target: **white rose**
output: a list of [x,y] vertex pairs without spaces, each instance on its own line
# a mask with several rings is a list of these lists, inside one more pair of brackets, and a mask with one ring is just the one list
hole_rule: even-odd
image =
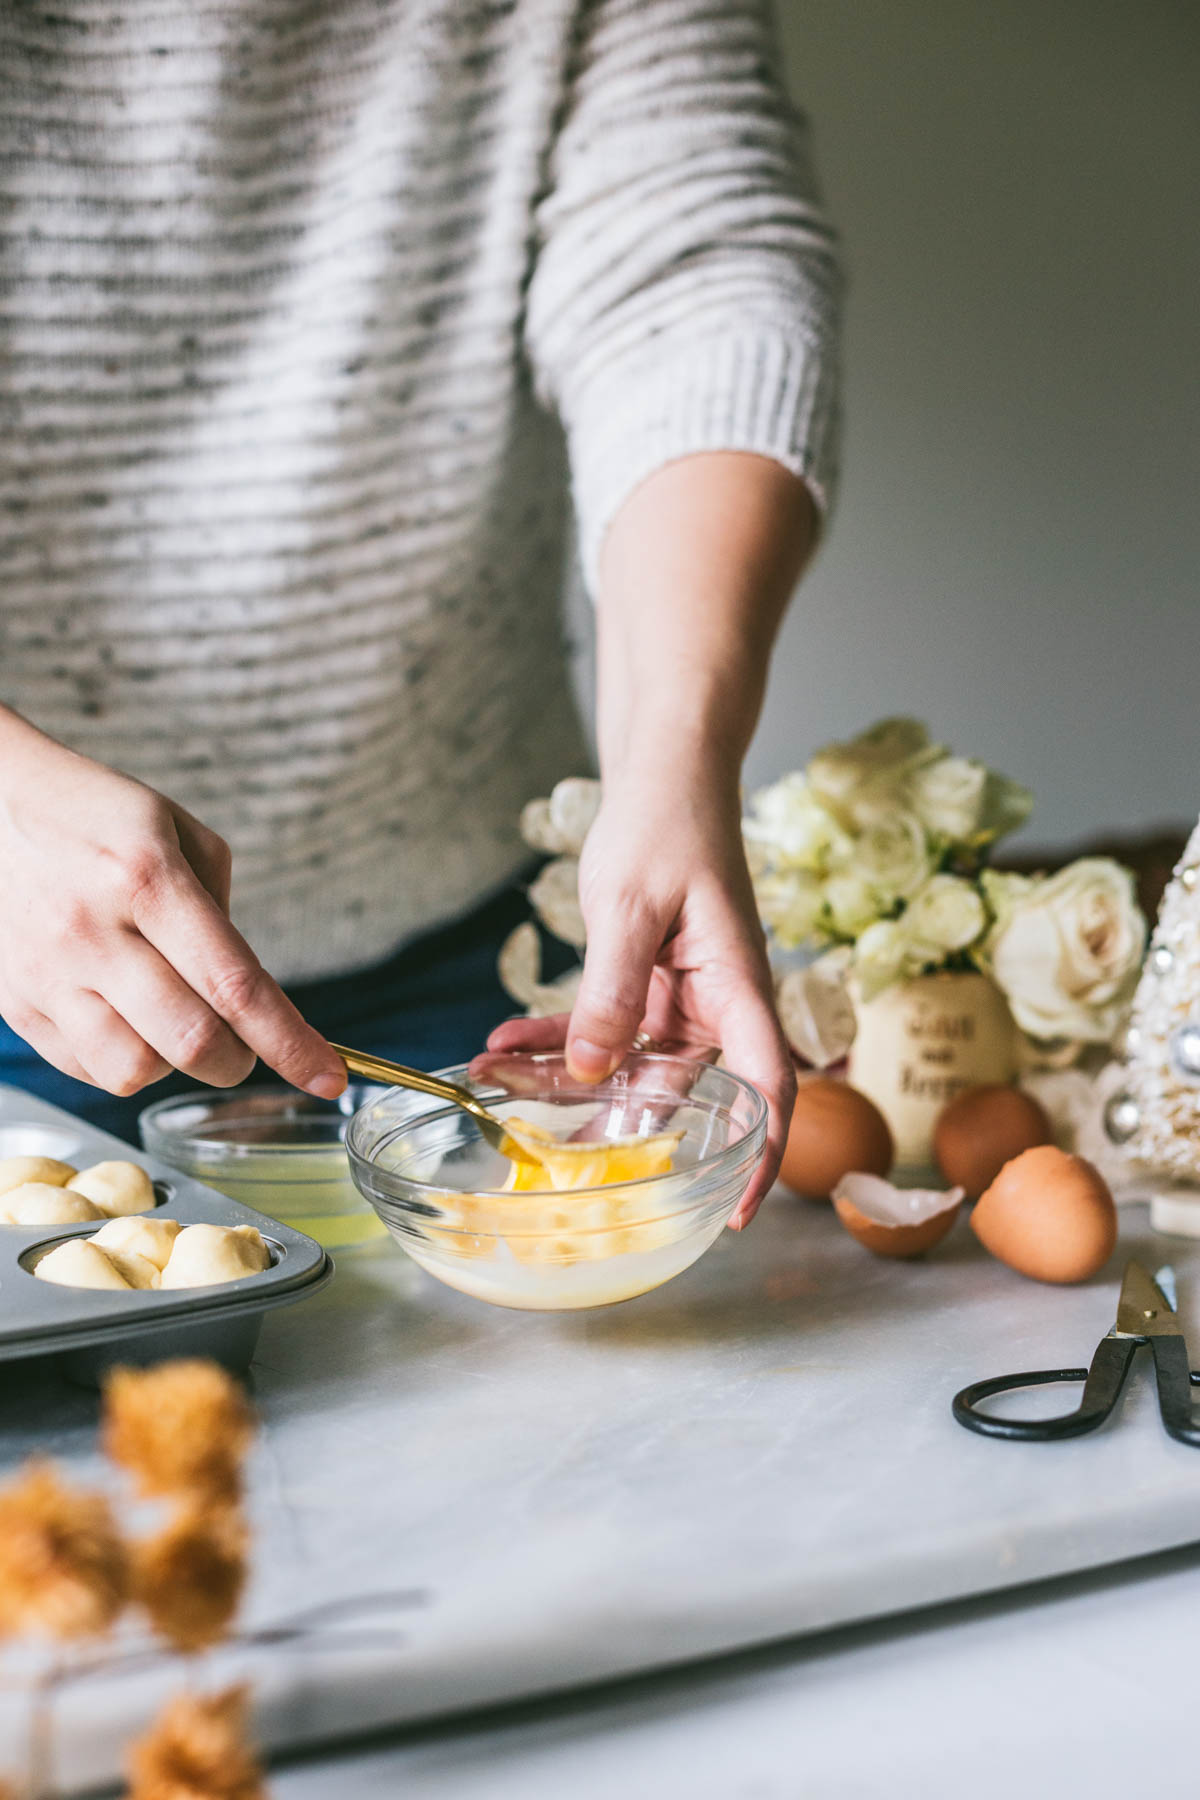
[[1023,903],[1034,891],[1042,878],[989,869],[982,870],[979,878],[980,886],[986,901],[997,923],[1015,907]]
[[953,756],[944,756],[920,766],[909,775],[906,786],[908,802],[930,834],[961,846],[980,847],[1017,828],[1026,819],[1034,801],[1031,792],[974,760]]
[[814,792],[838,805],[845,805],[862,786],[883,777],[897,777],[916,761],[941,753],[930,745],[927,728],[918,720],[900,717],[883,720],[856,738],[844,743],[833,743],[818,751],[807,764],[808,780]]
[[924,829],[916,815],[901,806],[882,805],[860,813],[861,830],[854,847],[851,865],[853,871],[872,887],[879,899],[875,912],[885,911],[898,899],[906,899],[916,892],[932,871],[932,858]]
[[973,842],[976,847],[991,843],[1019,828],[1028,818],[1034,803],[1034,796],[1029,789],[994,771],[989,771],[979,823]]
[[602,799],[602,785],[596,778],[568,777],[558,782],[552,791],[549,802],[550,827],[556,833],[561,851],[567,855],[578,856],[582,850],[587,834],[599,812]]
[[555,854],[560,853],[561,845],[550,821],[550,803],[548,798],[537,798],[527,803],[520,815],[519,830],[526,844],[537,850]]
[[948,956],[965,949],[983,935],[987,922],[987,915],[981,896],[973,883],[949,874],[936,874],[927,881],[911,899],[903,917],[903,922],[916,954],[926,950],[925,962],[940,962]]
[[882,909],[877,888],[859,871],[852,869],[831,875],[824,884],[823,892],[828,919],[834,933],[840,937],[852,939],[879,918]]
[[811,941],[818,933],[824,911],[824,896],[821,882],[802,870],[757,876],[754,881],[754,891],[759,914],[763,924],[782,948],[793,949]]
[[541,981],[541,948],[536,927],[527,921],[517,925],[501,947],[498,960],[498,976],[506,991],[534,1017],[550,1016],[571,1010],[582,978],[582,967],[569,970],[553,982],[545,983]]
[[550,932],[573,946],[581,948],[586,945],[586,933],[579,896],[579,861],[573,857],[562,857],[545,865],[529,888],[529,898],[538,916]]
[[1032,1036],[1100,1042],[1110,1039],[1134,991],[1145,944],[1146,922],[1136,902],[1132,875],[1108,858],[1082,858],[1050,878],[1032,879],[984,873],[982,885],[997,918],[977,958],[1005,994],[1018,1026]]
[[528,802],[520,817],[520,834],[531,847],[553,854],[579,855],[588,831],[599,810],[602,797],[602,783],[592,778],[568,777],[558,783],[549,798],[541,798]]
[[744,822],[743,835],[751,845],[766,851],[775,865],[817,873],[827,867],[830,862],[849,853],[851,838],[814,793],[803,774],[793,773],[753,796],[751,817]]
[[908,801],[929,833],[954,843],[969,844],[979,826],[988,778],[988,770],[982,763],[955,756],[944,756],[915,770],[908,781]]
[[874,998],[894,981],[917,971],[912,961],[910,941],[902,920],[881,920],[869,926],[858,939],[854,949],[854,972],[857,989],[862,1000],[868,1001]]

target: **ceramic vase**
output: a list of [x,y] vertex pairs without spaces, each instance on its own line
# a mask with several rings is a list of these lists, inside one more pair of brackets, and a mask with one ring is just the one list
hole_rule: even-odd
[[872,1099],[886,1117],[894,1137],[898,1167],[923,1168],[933,1163],[933,1132],[939,1115],[949,1100],[971,1085],[1012,1081],[1017,1073],[1018,1034],[1003,995],[989,978],[977,972],[938,972],[892,985],[870,1001],[856,1003],[857,1035],[849,1057],[849,1081]]

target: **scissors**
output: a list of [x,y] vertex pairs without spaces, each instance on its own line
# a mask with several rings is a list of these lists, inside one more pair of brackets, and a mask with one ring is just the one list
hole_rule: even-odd
[[[1055,1441],[1096,1430],[1113,1414],[1138,1347],[1148,1344],[1153,1355],[1160,1411],[1165,1431],[1179,1442],[1200,1447],[1200,1428],[1193,1411],[1191,1387],[1200,1385],[1200,1372],[1193,1371],[1175,1309],[1174,1271],[1166,1265],[1153,1278],[1137,1261],[1130,1261],[1125,1268],[1115,1324],[1098,1345],[1089,1368],[1043,1370],[997,1377],[965,1386],[952,1400],[953,1415],[959,1424],[982,1435],[1024,1441]],[[1065,1414],[1030,1420],[993,1416],[979,1409],[979,1402],[1006,1391],[1062,1382],[1084,1383],[1079,1407]]]

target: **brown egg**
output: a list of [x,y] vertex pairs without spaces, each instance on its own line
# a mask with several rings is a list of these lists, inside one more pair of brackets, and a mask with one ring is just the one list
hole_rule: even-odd
[[838,1218],[848,1232],[867,1249],[882,1257],[907,1258],[924,1253],[948,1234],[958,1216],[964,1196],[961,1187],[944,1194],[928,1190],[905,1190],[871,1174],[849,1173],[836,1186],[832,1198]]
[[1035,1279],[1055,1283],[1079,1282],[1096,1272],[1111,1255],[1117,1239],[1117,1214],[1110,1190],[1098,1171],[1083,1158],[1065,1153],[1052,1145],[1027,1149],[1003,1168],[975,1206],[970,1225],[985,1248],[1012,1268]]
[[970,1199],[978,1198],[1006,1164],[1026,1149],[1053,1143],[1053,1131],[1047,1114],[1034,1098],[1009,1085],[987,1085],[967,1089],[948,1104],[938,1118],[934,1136],[934,1151],[939,1169],[950,1184],[962,1186]]
[[886,1176],[894,1159],[893,1139],[885,1118],[870,1100],[847,1083],[824,1076],[801,1077],[779,1178],[796,1193],[826,1200],[844,1175],[853,1171]]

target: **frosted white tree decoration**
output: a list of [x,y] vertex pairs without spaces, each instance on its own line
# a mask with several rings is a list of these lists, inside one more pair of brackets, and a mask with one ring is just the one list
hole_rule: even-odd
[[1105,1122],[1110,1138],[1147,1167],[1180,1181],[1200,1183],[1200,825],[1196,827],[1166,889],[1137,992],[1125,1041],[1125,1081],[1107,1105]]

